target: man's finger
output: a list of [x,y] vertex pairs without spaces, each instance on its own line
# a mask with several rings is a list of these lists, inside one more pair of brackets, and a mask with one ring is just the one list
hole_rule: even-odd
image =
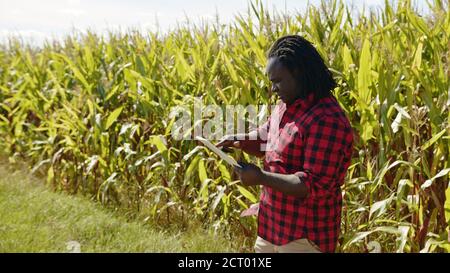
[[224,146],[222,146],[221,150],[224,152],[229,153],[233,152],[233,150]]
[[217,147],[221,147],[223,145],[224,141],[220,141],[220,142],[214,145]]
[[229,146],[231,142],[228,140],[223,140],[221,141],[215,145],[216,147]]
[[248,164],[242,161],[240,161],[236,162],[241,166],[241,170],[247,167]]

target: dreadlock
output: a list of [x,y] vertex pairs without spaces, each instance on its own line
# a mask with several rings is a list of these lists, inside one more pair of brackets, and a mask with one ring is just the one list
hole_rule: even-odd
[[[331,73],[327,68],[321,56],[310,42],[298,35],[289,35],[280,38],[273,44],[268,54],[268,58],[277,57],[280,62],[287,67],[294,76],[297,77],[301,90],[300,98],[305,98],[311,93],[315,93],[315,99],[319,99],[330,95],[330,92],[336,87],[336,83],[333,78]],[[293,73],[297,70],[297,74]]]

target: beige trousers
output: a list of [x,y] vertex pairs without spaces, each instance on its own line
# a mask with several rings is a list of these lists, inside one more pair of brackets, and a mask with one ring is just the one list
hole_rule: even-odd
[[279,246],[273,244],[269,242],[258,236],[256,240],[254,248],[256,253],[321,253],[320,249],[311,241],[305,238],[299,239],[291,242],[285,245]]

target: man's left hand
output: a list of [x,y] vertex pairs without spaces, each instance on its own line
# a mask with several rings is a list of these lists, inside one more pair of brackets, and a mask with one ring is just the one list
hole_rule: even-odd
[[262,170],[257,166],[253,164],[249,163],[245,163],[239,162],[239,163],[242,167],[243,168],[239,168],[235,167],[235,170],[238,174],[240,179],[244,185],[249,186],[258,185],[262,183],[262,180],[264,175]]

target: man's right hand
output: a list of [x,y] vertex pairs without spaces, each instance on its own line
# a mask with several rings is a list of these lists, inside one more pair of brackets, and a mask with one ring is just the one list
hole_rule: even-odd
[[234,135],[225,135],[216,145],[216,147],[222,147],[222,150],[225,152],[231,152],[230,147],[233,148],[241,148],[240,141],[236,140],[238,136]]

